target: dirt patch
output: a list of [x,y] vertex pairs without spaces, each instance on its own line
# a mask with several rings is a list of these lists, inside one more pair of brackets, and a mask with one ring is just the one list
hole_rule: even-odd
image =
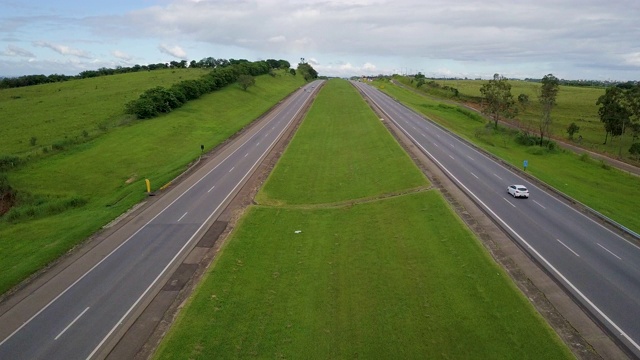
[[9,190],[5,190],[0,193],[0,216],[4,215],[6,213],[15,205],[16,197],[13,191]]

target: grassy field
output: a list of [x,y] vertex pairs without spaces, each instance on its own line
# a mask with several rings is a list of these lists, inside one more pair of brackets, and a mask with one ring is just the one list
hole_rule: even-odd
[[[233,85],[189,103],[168,115],[115,128],[104,135],[60,153],[53,154],[31,162],[8,174],[9,183],[17,190],[20,204],[0,219],[0,293],[4,293],[24,279],[61,255],[138,202],[146,197],[144,179],[150,179],[154,191],[164,185],[184,170],[188,163],[198,158],[201,144],[210,150],[262,114],[304,82],[303,78],[286,75],[275,77],[266,75],[257,78],[256,86],[244,91]],[[63,115],[51,112],[54,117]],[[34,108],[34,112],[45,112]]]
[[[325,87],[258,197],[258,205],[250,207],[155,355],[156,359],[295,358],[330,359],[356,358],[405,359],[430,358],[555,359],[572,358],[571,354],[447,205],[436,190],[425,188],[428,183],[349,84],[342,80],[330,80]],[[318,140],[317,127],[326,128],[332,139]],[[286,187],[294,180],[307,185],[303,191],[295,187]],[[349,172],[368,175],[345,180]],[[386,157],[394,159],[380,166],[376,163]],[[336,169],[336,177],[324,173],[327,169]],[[372,183],[371,178],[388,180]],[[363,180],[368,190],[362,192]]]
[[635,214],[640,195],[637,190],[640,186],[640,178],[614,169],[592,159],[562,150],[548,151],[537,146],[520,146],[515,140],[515,133],[502,128],[498,131],[485,127],[486,121],[476,114],[455,105],[450,105],[399,87],[386,83],[377,85],[382,86],[382,90],[471,142],[505,160],[520,169],[524,159],[529,160],[528,172],[548,184],[633,230],[640,233],[640,220]]
[[[628,151],[632,141],[632,137],[630,133],[625,134],[622,138],[609,139],[605,146],[605,133],[603,124],[600,120],[596,103],[599,97],[605,93],[605,88],[589,87],[560,86],[556,106],[552,111],[553,122],[551,126],[552,136],[559,140],[573,143],[597,152],[608,154],[615,157],[620,155],[628,161],[634,162]],[[521,94],[529,95],[530,105],[526,110],[520,109],[515,123],[533,133],[538,133],[539,121],[541,117],[541,110],[537,95],[540,84],[536,83],[516,80],[508,80],[512,86],[511,92],[515,99]],[[458,89],[462,97],[481,98],[480,87],[488,81],[480,80],[436,80],[440,86],[449,86]],[[569,139],[566,129],[574,121],[580,128],[579,132],[574,135],[574,139]],[[415,82],[411,84],[408,78],[399,77],[398,80],[407,85],[415,86]],[[582,141],[578,144],[578,135],[583,137]],[[474,105],[478,110],[482,108],[478,105]],[[423,86],[421,90],[426,90],[427,86]]]
[[168,69],[148,72],[140,72],[97,77],[83,80],[7,89],[0,90],[0,107],[3,117],[0,134],[0,155],[15,155],[35,152],[53,144],[77,137],[84,138],[95,137],[124,122],[131,121],[131,116],[123,114],[124,104],[136,98],[145,90],[154,86],[169,86],[180,81],[199,78],[207,72],[203,69]]

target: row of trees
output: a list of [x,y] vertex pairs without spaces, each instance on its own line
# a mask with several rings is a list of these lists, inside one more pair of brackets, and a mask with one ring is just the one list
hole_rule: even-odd
[[[611,138],[625,135],[625,131],[632,131],[633,144],[629,151],[634,155],[640,155],[640,144],[636,143],[640,135],[640,82],[625,82],[606,88],[604,95],[600,96],[596,103],[599,107],[598,113],[605,130],[605,136],[604,145]],[[529,97],[525,94],[520,94],[516,101],[511,93],[511,86],[505,77],[495,74],[493,78],[481,87],[480,91],[483,97],[483,112],[492,118],[497,128],[499,118],[514,119],[520,109],[525,110],[529,104]],[[538,100],[541,106],[541,115],[539,125],[539,144],[543,146],[545,135],[548,139],[552,122],[551,112],[555,104],[561,80],[549,73],[539,81],[541,85],[538,91]],[[573,122],[567,129],[567,133],[572,137],[580,128]]]
[[145,119],[152,118],[160,114],[169,112],[180,107],[185,103],[198,98],[205,94],[215,91],[237,81],[241,76],[248,77],[261,75],[269,73],[272,69],[267,61],[262,61],[250,62],[245,60],[230,62],[222,66],[217,66],[209,73],[196,80],[184,80],[167,88],[160,86],[149,89],[142,93],[138,99],[131,101],[125,105],[126,112],[135,116],[139,119]]
[[[497,129],[499,118],[512,119],[517,116],[519,109],[526,110],[530,103],[528,95],[524,94],[520,94],[517,98],[517,104],[511,92],[511,85],[506,78],[498,74],[494,74],[494,77],[481,87],[480,91],[483,97],[483,112],[489,116],[494,120],[494,125]],[[549,133],[552,122],[551,111],[556,104],[556,100],[559,89],[559,79],[552,74],[548,74],[543,77],[541,81],[541,86],[538,92],[538,100],[541,105],[541,116],[539,124],[539,135],[540,133],[539,145],[543,147],[545,135],[549,138]]]
[[[109,68],[103,67],[96,70],[86,70],[74,76],[57,74],[45,75],[28,75],[17,77],[9,77],[0,79],[0,89],[20,87],[80,79],[119,74],[143,71],[151,71],[163,69],[180,68],[205,68],[212,69],[245,63],[249,61],[242,59],[216,59],[212,57],[208,57],[197,61],[193,60],[189,63],[185,60],[162,63],[143,65],[135,65],[131,67],[118,66],[115,68]],[[290,63],[285,60],[268,59],[264,61],[267,67],[273,69],[290,69]]]

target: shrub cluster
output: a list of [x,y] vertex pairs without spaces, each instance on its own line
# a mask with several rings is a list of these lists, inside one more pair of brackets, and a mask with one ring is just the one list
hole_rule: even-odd
[[0,156],[0,172],[4,172],[16,167],[22,164],[24,161],[23,159],[17,156],[9,155],[3,155],[5,156]]
[[[536,135],[532,135],[525,131],[516,133],[515,139],[516,143],[521,145],[528,146],[540,145],[540,137]],[[546,147],[549,151],[554,151],[558,148],[556,143],[553,141],[548,139],[544,139],[541,147]]]

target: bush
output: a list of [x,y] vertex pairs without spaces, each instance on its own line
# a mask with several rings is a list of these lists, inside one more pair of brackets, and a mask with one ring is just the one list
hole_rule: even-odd
[[539,139],[537,136],[529,134],[529,133],[524,131],[516,134],[515,140],[518,144],[526,146],[531,146],[536,145],[539,143]]
[[19,166],[23,164],[25,162],[20,157],[11,155],[8,155],[4,156],[0,156],[0,172],[8,171],[8,170]]

